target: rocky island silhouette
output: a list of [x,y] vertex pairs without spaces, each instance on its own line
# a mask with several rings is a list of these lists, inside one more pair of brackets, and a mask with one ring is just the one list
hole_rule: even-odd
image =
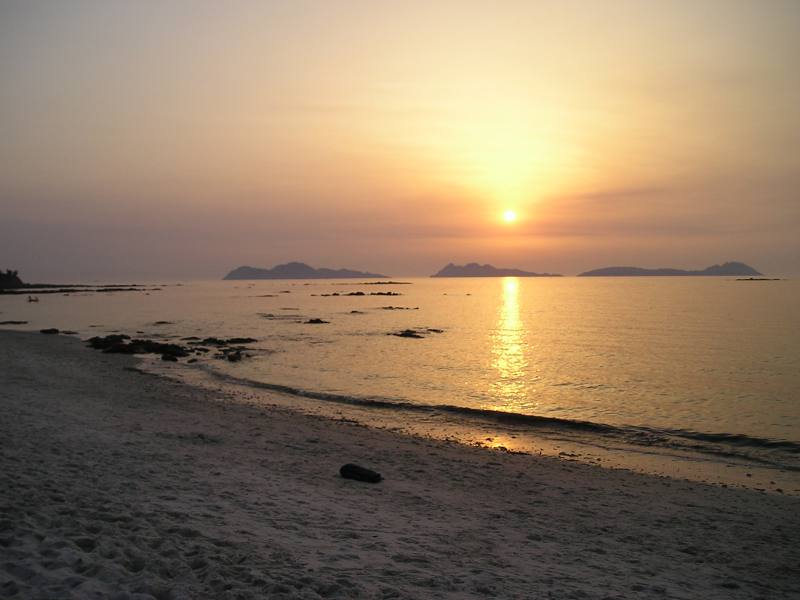
[[701,270],[687,270],[671,268],[661,268],[653,269],[625,266],[616,266],[597,269],[580,273],[578,277],[589,276],[761,276],[762,274],[750,266],[740,262],[727,262],[722,264],[716,264]]
[[530,272],[518,269],[510,268],[498,268],[488,264],[469,263],[465,265],[457,265],[450,263],[434,274],[430,277],[538,277],[559,277],[562,275],[556,274]]
[[364,278],[386,278],[386,275],[347,269],[315,268],[301,262],[291,262],[278,265],[270,269],[245,266],[241,266],[228,273],[222,280],[252,280],[275,279],[341,279]]

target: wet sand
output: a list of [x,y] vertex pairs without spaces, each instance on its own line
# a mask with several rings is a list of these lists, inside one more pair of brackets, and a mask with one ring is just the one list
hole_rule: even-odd
[[[88,351],[75,338],[0,331],[0,598],[490,598],[787,598],[800,596],[800,499],[613,470],[546,457],[513,454],[414,437],[294,412],[278,406],[258,408],[239,402],[236,396],[202,390],[137,371],[134,358]],[[339,478],[337,469],[350,461],[380,470],[386,480],[374,485]]]

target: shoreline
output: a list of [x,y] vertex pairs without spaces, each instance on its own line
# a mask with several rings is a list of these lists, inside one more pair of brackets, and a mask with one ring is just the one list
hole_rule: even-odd
[[[657,437],[669,432],[630,426],[626,429],[645,435],[635,442],[596,431],[615,433],[627,428],[590,422],[580,422],[496,411],[484,411],[456,406],[416,405],[402,401],[393,402],[382,399],[362,399],[323,392],[301,390],[288,386],[241,379],[219,370],[212,364],[167,363],[153,358],[144,358],[142,364],[146,371],[219,393],[232,392],[256,407],[263,405],[279,405],[301,413],[337,419],[351,419],[370,428],[386,429],[405,435],[448,441],[505,452],[553,457],[607,468],[622,469],[645,474],[773,493],[800,496],[800,474],[796,466],[772,463],[766,458],[731,452],[734,448],[701,446],[688,443],[673,445],[661,439],[651,444],[647,438]],[[527,422],[555,422],[563,427],[529,426]],[[699,437],[737,437],[731,434],[697,434]],[[767,443],[795,445],[789,441],[755,440]]]
[[[535,455],[516,454],[422,438],[301,413],[280,406],[246,404],[248,400],[142,373],[132,357],[99,354],[64,336],[2,331],[0,335],[0,459],[9,484],[0,488],[0,590],[4,597],[87,597],[94,593],[124,598],[430,598],[631,598],[781,598],[800,593],[800,548],[800,499],[658,477]],[[350,461],[381,471],[385,481],[374,486],[339,478],[338,468]]]

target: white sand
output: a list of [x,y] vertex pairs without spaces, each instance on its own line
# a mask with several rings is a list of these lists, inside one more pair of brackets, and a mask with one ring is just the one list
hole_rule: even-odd
[[[258,409],[132,370],[132,358],[99,354],[64,336],[1,332],[0,341],[0,598],[9,598],[627,598],[800,598],[800,499],[689,483],[533,456],[510,454],[414,438],[272,408]],[[386,481],[373,486],[339,478],[338,467],[352,461],[380,470]]]

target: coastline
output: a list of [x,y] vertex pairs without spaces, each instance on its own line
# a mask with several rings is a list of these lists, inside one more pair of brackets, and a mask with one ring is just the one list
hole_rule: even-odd
[[[4,331],[0,332],[0,461],[8,484],[0,487],[0,593],[8,598],[109,596],[116,598],[457,598],[651,598],[782,598],[800,594],[800,499],[639,474],[546,457],[516,454],[405,435],[270,406],[249,406],[243,399],[143,373],[131,357],[95,353],[69,337]],[[350,461],[381,471],[385,480],[377,486],[341,479],[337,469]]]
[[[562,458],[567,460],[677,479],[800,497],[800,476],[793,451],[798,445],[793,442],[760,439],[728,434],[706,434],[694,432],[672,432],[641,427],[618,427],[602,424],[448,405],[425,405],[380,398],[359,397],[300,389],[290,386],[243,379],[217,370],[212,363],[171,363],[152,358],[142,362],[142,368],[148,372],[218,393],[230,393],[254,406],[279,405],[298,412],[330,418],[352,420],[371,428],[386,429],[406,435],[436,439],[509,452]],[[782,463],[776,463],[768,451],[776,447],[783,447]],[[735,443],[726,445],[713,443],[718,438]],[[768,450],[760,456],[755,451],[759,445]]]

